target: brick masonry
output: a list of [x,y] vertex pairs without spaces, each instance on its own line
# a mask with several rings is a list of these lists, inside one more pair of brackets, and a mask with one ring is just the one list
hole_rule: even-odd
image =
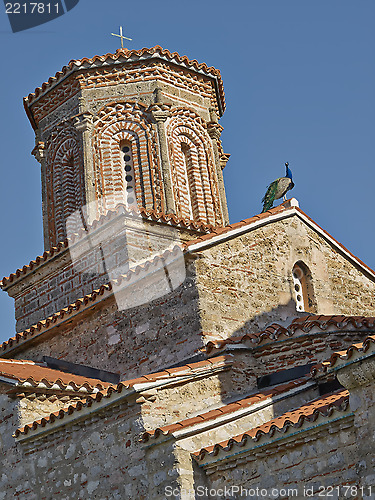
[[[53,250],[2,282],[5,290],[14,298],[18,335],[3,345],[3,357],[41,361],[44,355],[117,373],[123,381],[177,365],[185,365],[185,376],[147,378],[92,396],[81,393],[87,401],[77,403],[77,393],[60,389],[57,384],[23,380],[20,389],[15,379],[4,376],[0,384],[0,499],[43,500],[57,497],[63,500],[240,498],[234,495],[210,493],[198,496],[198,486],[214,490],[236,484],[246,489],[277,488],[279,495],[270,498],[306,498],[303,488],[314,488],[315,499],[320,487],[357,487],[356,498],[371,499],[375,490],[373,447],[374,425],[374,355],[370,349],[360,361],[337,369],[337,380],[350,391],[349,407],[298,423],[280,432],[270,433],[250,448],[234,444],[203,462],[193,453],[271,421],[319,396],[323,384],[310,377],[304,389],[262,399],[257,388],[257,377],[300,365],[327,360],[333,351],[342,350],[367,336],[371,326],[298,330],[290,337],[269,338],[253,345],[226,343],[228,363],[215,365],[212,359],[190,365],[207,357],[206,345],[213,340],[227,340],[258,333],[274,321],[287,326],[293,318],[307,314],[296,311],[296,292],[293,268],[304,270],[303,292],[308,313],[375,316],[374,275],[295,211],[284,217],[267,217],[239,234],[217,229],[228,223],[222,168],[228,159],[222,148],[218,119],[226,105],[219,71],[157,47],[74,61],[25,100],[26,109],[36,134],[35,156],[41,164],[45,248]],[[133,217],[106,213],[123,200],[126,186],[120,148],[130,144],[137,205],[155,217]],[[91,243],[72,235],[72,256],[68,248],[66,221],[70,234],[80,229],[80,220],[68,218],[84,204]],[[182,433],[177,430],[149,441],[141,441],[142,433],[192,418]],[[215,241],[202,239],[203,247],[181,245],[207,231],[189,222],[215,225]],[[178,243],[185,251],[180,270],[174,261],[169,268],[165,263],[173,252],[162,252]],[[267,401],[262,407],[245,408],[238,402],[251,395]],[[241,407],[234,416],[218,411],[234,402]],[[137,260],[156,256],[160,257],[134,269]],[[212,413],[208,423],[193,418],[201,414]],[[182,280],[171,286],[178,270]],[[298,488],[297,495],[281,491]],[[166,214],[176,215],[169,222]]]
[[[186,279],[177,289],[150,302],[120,311],[112,298],[99,302],[92,311],[72,317],[59,326],[50,328],[48,336],[54,338],[54,342],[39,344],[32,347],[23,346],[21,353],[35,359],[43,354],[69,359],[76,362],[80,360],[108,369],[116,358],[117,370],[132,376],[153,371],[186,359],[195,354],[210,340],[238,337],[248,333],[256,333],[272,322],[283,322],[296,315],[293,289],[292,270],[296,261],[303,261],[311,271],[311,279],[317,303],[317,312],[327,314],[359,314],[374,315],[374,282],[301,221],[287,218],[212,247],[186,258]],[[79,266],[68,266],[62,272],[58,262],[45,264],[45,277],[41,283],[37,273],[23,279],[28,285],[16,299],[16,312],[24,314],[18,318],[19,330],[47,317],[46,311],[55,312],[73,302],[106,281],[106,274],[94,273],[90,282],[79,270]],[[350,332],[332,335],[328,343],[326,336],[318,335],[299,340],[292,339],[280,347],[259,347],[254,355],[265,360],[270,368],[279,369],[296,363],[303,364],[320,360],[335,350],[346,347],[366,334],[352,334]],[[109,242],[112,252],[113,266],[127,261],[123,245],[119,245],[119,258],[113,250],[113,243]],[[147,280],[134,286],[145,293],[146,286],[153,286]],[[78,262],[86,273],[85,263],[91,258],[89,253]],[[123,293],[132,295],[137,292],[128,287]],[[13,285],[15,290],[20,290],[21,283]],[[54,274],[47,271],[49,265],[54,269]]]

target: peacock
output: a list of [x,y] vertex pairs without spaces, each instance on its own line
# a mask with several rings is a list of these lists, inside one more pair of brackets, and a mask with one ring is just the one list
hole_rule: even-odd
[[271,208],[275,199],[279,199],[283,197],[285,202],[285,196],[288,190],[291,190],[294,186],[292,178],[292,173],[289,167],[289,162],[285,163],[286,171],[286,175],[273,181],[268,187],[266,192],[262,200],[263,206],[262,214]]

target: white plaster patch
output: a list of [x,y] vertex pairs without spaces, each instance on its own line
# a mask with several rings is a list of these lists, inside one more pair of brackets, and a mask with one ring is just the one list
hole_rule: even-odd
[[117,330],[111,325],[106,328],[106,330],[108,335],[110,336],[117,333]]

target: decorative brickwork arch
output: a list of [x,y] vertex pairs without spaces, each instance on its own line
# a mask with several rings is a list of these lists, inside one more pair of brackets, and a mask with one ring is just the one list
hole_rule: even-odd
[[136,204],[145,208],[160,210],[162,201],[162,190],[158,154],[157,138],[151,116],[145,112],[145,106],[131,102],[108,104],[98,114],[98,120],[95,126],[94,137],[94,165],[96,198],[101,201],[98,210],[102,213],[120,203],[126,203],[125,190],[126,186],[125,175],[121,154],[122,143],[130,144],[134,178]]
[[218,225],[222,223],[213,148],[211,140],[207,133],[205,121],[192,111],[184,108],[179,108],[172,111],[172,115],[167,122],[167,135],[169,147],[170,162],[172,167],[172,183],[178,216],[189,218],[214,225]]
[[52,133],[48,142],[48,153],[46,167],[46,181],[48,220],[49,241],[51,246],[55,245],[66,238],[68,232],[71,233],[75,232],[79,226],[75,227],[72,219],[68,219],[70,215],[85,204],[85,194],[84,187],[82,154],[80,149],[75,128],[70,124],[65,123],[64,125],[59,125]]

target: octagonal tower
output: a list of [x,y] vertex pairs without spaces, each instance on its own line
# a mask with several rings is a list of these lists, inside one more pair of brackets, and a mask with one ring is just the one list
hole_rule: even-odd
[[179,220],[188,220],[219,227],[228,223],[228,214],[222,172],[229,156],[223,152],[220,137],[222,129],[218,122],[226,107],[220,71],[157,46],[150,49],[135,50],[119,49],[115,53],[72,61],[24,100],[25,108],[36,134],[36,146],[32,152],[41,164],[42,179],[44,235],[45,248],[49,249],[67,236],[66,224],[70,215],[80,207],[90,203],[90,222],[119,203],[165,214],[174,214],[177,226]]

